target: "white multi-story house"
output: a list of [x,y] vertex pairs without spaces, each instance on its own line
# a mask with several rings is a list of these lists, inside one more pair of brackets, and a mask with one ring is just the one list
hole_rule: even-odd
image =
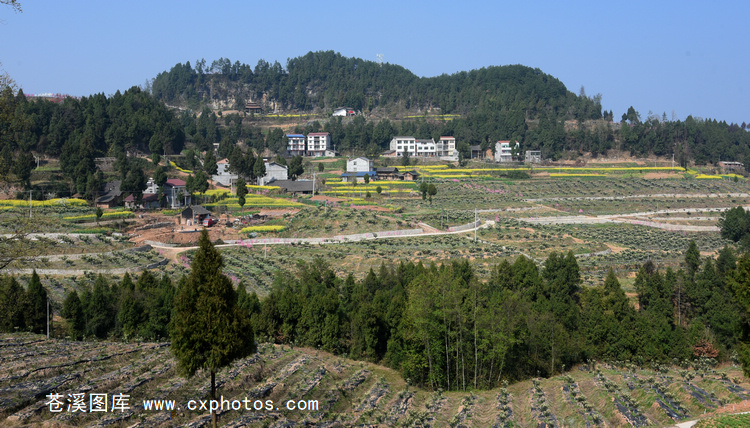
[[327,132],[318,132],[314,133],[309,133],[307,136],[307,143],[306,152],[307,156],[315,157],[320,156],[326,156],[326,152],[330,151],[331,145],[330,134]]
[[421,157],[434,157],[437,155],[436,146],[435,140],[431,138],[429,139],[417,139],[415,149],[416,147],[416,156]]
[[514,147],[509,140],[502,140],[496,142],[495,149],[495,162],[513,162],[513,150],[515,149],[517,153],[520,144],[516,141]]
[[416,139],[411,136],[396,136],[391,140],[390,145],[390,150],[395,152],[397,157],[403,157],[405,152],[411,156],[415,156],[416,146]]
[[306,155],[306,139],[304,135],[300,134],[287,134],[286,136],[288,140],[287,147],[287,151],[291,156],[295,156],[299,155],[304,156]]
[[288,168],[286,165],[282,165],[275,162],[265,162],[266,175],[257,179],[257,183],[262,186],[273,182],[277,180],[288,180]]
[[191,205],[191,198],[190,193],[187,192],[186,187],[186,182],[180,179],[168,179],[165,184],[164,193],[166,197],[168,206],[173,209],[179,207]]
[[369,173],[374,170],[373,167],[373,161],[368,159],[364,157],[357,157],[359,158],[351,159],[347,160],[347,173],[357,173],[359,172],[364,173]]
[[436,151],[438,157],[454,157],[457,155],[456,148],[456,141],[455,137],[449,136],[441,136],[439,140],[436,145]]
[[395,157],[402,157],[406,152],[409,156],[416,157],[433,157],[438,156],[437,146],[434,139],[417,139],[411,136],[395,136],[390,143],[390,150],[395,152]]

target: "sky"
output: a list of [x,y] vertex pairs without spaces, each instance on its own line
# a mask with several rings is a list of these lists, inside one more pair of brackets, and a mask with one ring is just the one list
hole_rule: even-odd
[[63,93],[80,97],[98,93],[109,95],[144,83],[177,64],[204,58],[208,64],[221,57],[255,66],[260,59],[285,65],[287,60],[310,52],[332,50],[346,56],[376,61],[382,53],[384,62],[400,65],[422,78],[499,65],[520,64],[540,69],[562,81],[570,91],[578,94],[583,86],[587,95],[601,94],[603,109],[612,110],[617,120],[632,106],[646,119],[649,112],[672,119],[684,120],[688,115],[737,123],[750,122],[750,56],[746,50],[750,43],[750,2],[744,1],[562,1],[425,1],[417,0],[353,2],[335,1],[251,1],[135,0],[117,2],[99,1],[19,0],[24,12],[0,4],[0,63],[26,94]]

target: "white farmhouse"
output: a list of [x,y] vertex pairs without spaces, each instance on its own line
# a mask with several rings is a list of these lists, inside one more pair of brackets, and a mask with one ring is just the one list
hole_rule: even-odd
[[514,146],[511,146],[511,141],[507,140],[496,141],[495,150],[495,162],[513,162],[513,149],[517,152],[520,144],[516,141]]
[[339,107],[334,109],[332,116],[342,116],[344,117],[349,116],[353,116],[356,114],[355,113],[354,109],[347,107]]
[[264,176],[257,179],[257,183],[262,186],[273,182],[277,180],[288,180],[288,168],[286,165],[282,165],[275,162],[266,162],[265,165],[266,173]]
[[238,175],[232,173],[229,169],[230,165],[226,158],[217,162],[217,170],[216,174],[212,175],[212,180],[215,182],[227,187],[230,187],[232,182],[238,180]]
[[347,172],[351,173],[355,173],[359,172],[366,173],[373,171],[373,161],[368,159],[364,157],[358,157],[358,158],[347,160]]

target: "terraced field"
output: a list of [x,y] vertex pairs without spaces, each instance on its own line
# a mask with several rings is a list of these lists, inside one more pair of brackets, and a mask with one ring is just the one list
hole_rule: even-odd
[[[248,399],[249,407],[219,411],[220,426],[372,426],[455,427],[466,426],[499,427],[522,426],[670,426],[679,420],[696,418],[750,398],[750,386],[738,367],[698,368],[637,367],[631,363],[586,365],[549,379],[534,379],[489,391],[447,392],[422,390],[411,387],[394,371],[377,365],[349,360],[311,349],[294,349],[265,344],[260,346],[258,353],[234,363],[217,374],[218,394],[228,401]],[[209,426],[210,414],[199,407],[200,400],[208,400],[209,380],[201,371],[191,380],[178,375],[167,343],[71,342],[27,334],[0,335],[0,426],[21,426]],[[174,400],[178,411],[148,410],[144,400]],[[105,413],[96,401],[93,407],[89,399],[97,394],[106,394],[110,406]],[[113,397],[119,397],[118,407],[112,411]],[[189,400],[195,400],[195,411],[188,408]],[[288,410],[288,403],[305,409]]]

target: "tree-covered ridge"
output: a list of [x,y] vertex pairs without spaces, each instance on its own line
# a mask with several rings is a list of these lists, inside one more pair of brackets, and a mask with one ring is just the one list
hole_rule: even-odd
[[221,58],[207,68],[204,60],[199,60],[194,68],[188,63],[175,65],[170,71],[160,73],[152,83],[152,94],[168,104],[197,106],[204,103],[234,99],[236,107],[244,108],[244,102],[249,100],[277,106],[281,109],[312,110],[316,109],[329,110],[343,105],[359,110],[368,111],[379,108],[387,111],[398,107],[417,110],[440,108],[443,113],[467,114],[481,110],[520,111],[527,117],[534,118],[543,111],[562,119],[593,119],[601,117],[601,106],[598,98],[579,97],[569,91],[559,80],[536,69],[520,65],[496,66],[427,78],[419,78],[401,66],[345,57],[332,51],[310,52],[304,56],[288,60],[285,69],[277,61],[272,65],[261,59],[254,69],[247,65]]
[[[151,95],[135,86],[123,93],[118,92],[108,97],[103,94],[97,94],[79,99],[67,98],[59,104],[44,99],[28,100],[21,90],[14,94],[9,87],[0,93],[0,109],[5,120],[0,121],[0,167],[3,176],[12,168],[17,177],[27,181],[33,161],[32,152],[38,156],[59,157],[62,170],[81,194],[90,190],[87,183],[97,179],[94,158],[106,156],[124,158],[126,153],[139,152],[169,154],[182,152],[185,141],[183,126],[171,110]],[[128,165],[121,165],[121,171],[127,171]],[[99,182],[92,190],[99,190]]]

